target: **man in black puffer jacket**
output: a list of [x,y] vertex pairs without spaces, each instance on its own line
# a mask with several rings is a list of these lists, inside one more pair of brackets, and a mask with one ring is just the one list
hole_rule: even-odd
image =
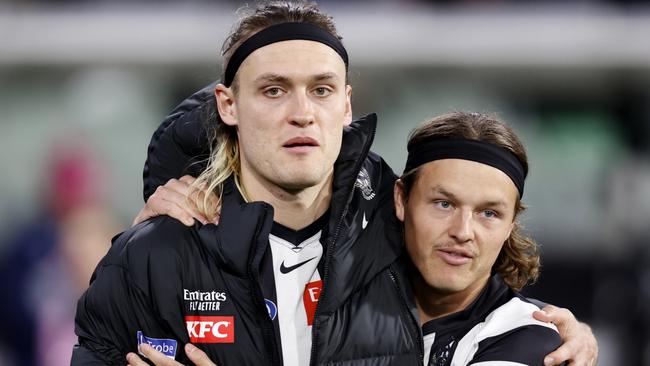
[[[401,234],[392,203],[394,173],[381,158],[369,151],[377,128],[374,114],[351,124],[350,88],[347,84],[347,55],[329,19],[310,4],[273,4],[264,6],[240,24],[252,34],[244,43],[234,40],[234,52],[229,53],[224,83],[216,86],[219,120],[216,142],[208,142],[199,131],[204,125],[194,123],[214,108],[213,89],[209,87],[181,105],[153,137],[145,173],[145,195],[151,194],[160,172],[176,175],[180,168],[195,168],[189,158],[208,151],[200,148],[179,152],[189,160],[180,162],[177,151],[157,148],[200,136],[197,146],[230,146],[234,148],[212,152],[210,165],[189,172],[203,171],[199,179],[221,198],[220,223],[187,227],[169,217],[154,218],[131,229],[116,238],[107,256],[98,265],[90,287],[78,302],[76,324],[79,346],[74,349],[72,364],[121,364],[125,355],[144,343],[183,363],[187,361],[182,345],[191,342],[203,349],[212,360],[222,365],[325,365],[419,365],[422,358],[420,332],[407,287],[396,263],[402,251]],[[202,208],[206,214],[214,214],[215,206]],[[274,21],[259,27],[261,18]]]
[[[108,254],[98,266],[90,289],[79,302],[77,325],[80,346],[75,351],[74,364],[85,364],[93,358],[99,363],[122,364],[126,353],[136,349],[138,332],[150,338],[171,340],[178,352],[175,359],[186,361],[181,345],[190,342],[193,333],[198,336],[201,324],[186,322],[193,317],[228,319],[233,325],[224,326],[219,332],[234,337],[234,343],[202,343],[200,339],[193,339],[219,365],[280,364],[277,340],[273,335],[273,324],[266,310],[259,282],[261,261],[267,247],[273,219],[273,208],[265,203],[245,203],[232,181],[226,183],[220,225],[199,225],[187,228],[174,219],[162,216],[138,225],[117,238]],[[401,251],[401,238],[392,207],[393,172],[375,155],[368,152],[375,124],[374,115],[353,124],[346,132],[342,151],[337,162],[331,211],[327,232],[340,234],[328,236],[323,284],[313,328],[312,364],[351,364],[355,359],[359,365],[415,365],[420,363],[419,327],[405,300],[411,298],[403,293],[407,284],[396,261]],[[186,295],[199,292],[211,299],[202,301]],[[210,310],[200,311],[200,306],[212,306]]]

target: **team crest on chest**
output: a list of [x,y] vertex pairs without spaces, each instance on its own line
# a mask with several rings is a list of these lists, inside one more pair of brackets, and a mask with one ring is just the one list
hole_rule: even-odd
[[437,349],[431,349],[430,359],[428,365],[431,366],[448,366],[450,363],[455,349],[456,343],[453,337],[449,342],[449,343],[444,346]]
[[361,169],[358,175],[355,183],[355,187],[359,189],[364,199],[368,200],[372,200],[375,196],[375,192],[372,188],[369,174],[365,168],[361,168]]

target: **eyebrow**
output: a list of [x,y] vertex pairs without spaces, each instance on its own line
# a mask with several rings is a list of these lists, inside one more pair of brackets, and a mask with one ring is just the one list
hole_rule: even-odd
[[443,195],[444,196],[453,200],[458,200],[456,196],[452,193],[448,191],[439,185],[435,185],[437,186],[432,187],[431,191],[434,193]]
[[[254,81],[256,83],[269,82],[273,83],[286,84],[291,84],[291,80],[287,77],[279,74],[273,73],[266,73],[257,77]],[[319,82],[334,80],[338,77],[334,72],[326,72],[319,74],[315,75],[310,78],[312,81]]]
[[288,84],[289,82],[289,78],[286,78],[288,77],[273,73],[266,73],[257,77],[254,81],[255,83],[266,82],[271,82],[275,83]]
[[337,76],[335,73],[331,72],[327,72],[325,73],[319,74],[313,77],[312,79],[315,81],[324,81],[333,80],[337,78]]
[[[437,185],[430,190],[434,193],[440,194],[454,201],[459,201],[458,197],[441,186]],[[499,207],[505,209],[509,206],[502,200],[494,200],[490,201],[482,202],[479,206],[486,207]]]

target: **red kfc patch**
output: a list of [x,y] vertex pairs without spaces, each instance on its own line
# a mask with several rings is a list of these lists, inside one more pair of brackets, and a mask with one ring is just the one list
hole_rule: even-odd
[[312,325],[318,301],[322,287],[322,280],[319,280],[308,283],[305,287],[303,298],[304,305],[307,318],[307,323],[310,327]]
[[195,343],[234,343],[234,316],[186,316],[185,319],[188,333],[190,338],[190,342]]

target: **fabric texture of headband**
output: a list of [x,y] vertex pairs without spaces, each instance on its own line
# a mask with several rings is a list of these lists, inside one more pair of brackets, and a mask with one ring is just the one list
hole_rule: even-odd
[[273,25],[258,32],[242,43],[235,51],[229,61],[226,69],[223,82],[225,86],[230,87],[239,68],[245,59],[256,50],[273,43],[290,40],[308,40],[322,43],[330,47],[340,55],[344,62],[347,70],[349,63],[347,52],[340,40],[326,30],[313,24],[297,22],[291,22]]
[[427,141],[409,147],[407,161],[404,173],[407,173],[416,168],[431,161],[445,159],[460,159],[473,161],[488,165],[498,169],[508,175],[518,189],[520,198],[523,197],[524,187],[524,182],[527,175],[527,171],[513,153],[504,148],[482,141],[466,139],[446,139],[442,138]]

